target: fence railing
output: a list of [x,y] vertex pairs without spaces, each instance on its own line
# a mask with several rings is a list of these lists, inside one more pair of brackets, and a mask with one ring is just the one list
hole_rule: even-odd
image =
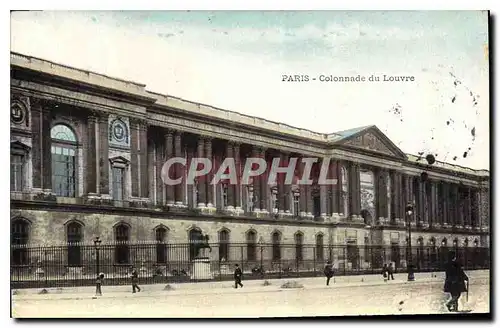
[[170,282],[181,282],[231,279],[235,264],[239,264],[244,273],[245,279],[260,279],[322,276],[326,261],[332,261],[336,275],[348,275],[380,273],[384,264],[393,263],[396,272],[406,272],[408,265],[412,265],[416,272],[435,271],[443,270],[453,251],[466,270],[490,269],[490,255],[489,248],[477,247],[412,247],[411,251],[407,246],[311,245],[235,244],[231,243],[211,244],[204,260],[206,273],[202,275],[196,274],[196,264],[199,260],[197,244],[169,244],[157,242],[145,242],[143,243],[125,243],[103,244],[98,247],[87,244],[70,244],[63,246],[41,246],[15,245],[11,246],[11,284],[13,288],[53,287],[93,285],[97,274],[101,272],[105,274],[107,284],[130,284],[129,275],[133,266],[137,270],[142,284]]

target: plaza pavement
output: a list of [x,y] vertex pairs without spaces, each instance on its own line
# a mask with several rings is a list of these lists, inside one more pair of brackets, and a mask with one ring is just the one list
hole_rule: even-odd
[[[168,284],[170,288],[165,290],[166,283],[141,286],[142,290],[140,293],[132,294],[130,285],[110,286],[103,285],[102,289],[103,293],[102,299],[160,297],[166,295],[190,296],[219,294],[247,293],[278,292],[284,290],[281,286],[288,281],[294,281],[302,284],[304,289],[318,290],[326,287],[324,277],[309,278],[269,279],[270,285],[264,286],[264,280],[253,280],[243,281],[244,289],[235,289],[232,281],[193,283]],[[413,285],[423,287],[433,285],[442,286],[444,279],[444,272],[436,272],[432,273],[415,273],[415,282],[407,282],[407,273],[394,274],[395,280],[385,282],[381,274],[350,276],[336,276],[330,283],[330,289],[378,286],[385,286],[384,288],[394,289],[395,285]],[[72,300],[91,299],[95,294],[95,286],[86,287],[48,288],[46,294],[39,294],[42,288],[34,289],[22,289],[16,290],[12,297],[12,302],[63,300]],[[467,271],[471,284],[477,283],[482,284],[489,283],[490,272],[486,270]]]
[[[271,286],[261,286],[258,281],[248,281],[243,289],[234,289],[229,282],[205,284],[179,284],[175,290],[165,291],[154,286],[144,286],[144,292],[132,294],[128,286],[108,287],[109,292],[104,291],[104,296],[94,299],[91,293],[79,292],[37,295],[27,293],[13,296],[12,305],[12,316],[16,318],[142,318],[203,318],[208,317],[231,318],[322,316],[365,315],[432,314],[450,314],[443,304],[449,296],[442,292],[443,281],[439,274],[435,277],[426,277],[419,274],[414,282],[407,282],[405,274],[397,274],[394,281],[384,282],[381,278],[355,281],[350,277],[345,281],[339,281],[326,288],[322,278],[292,279],[303,284],[305,288],[295,289],[280,288],[288,279],[271,281]],[[469,272],[471,285],[468,302],[462,296],[459,309],[475,313],[486,313],[490,311],[489,299],[490,289],[488,272]]]

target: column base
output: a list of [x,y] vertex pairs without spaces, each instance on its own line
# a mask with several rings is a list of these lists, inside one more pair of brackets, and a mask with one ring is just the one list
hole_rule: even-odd
[[32,188],[31,192],[33,200],[40,201],[52,201],[56,203],[57,199],[56,195],[52,193],[52,190],[37,188]]
[[269,212],[267,210],[255,209],[254,210],[252,213],[253,216],[257,218],[265,218],[269,217]]
[[198,210],[200,214],[208,215],[212,215],[216,213],[217,209],[213,207],[198,207],[197,210]]
[[138,208],[149,208],[150,206],[150,199],[148,198],[144,198],[136,197],[132,198],[132,196],[128,201],[129,207]]

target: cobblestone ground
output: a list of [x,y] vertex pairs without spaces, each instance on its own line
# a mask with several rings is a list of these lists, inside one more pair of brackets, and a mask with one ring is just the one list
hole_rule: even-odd
[[[14,317],[136,317],[174,318],[213,317],[266,317],[366,315],[449,313],[443,304],[448,296],[442,292],[442,282],[392,284],[390,283],[372,286],[318,286],[300,289],[267,289],[263,286],[236,290],[232,289],[215,293],[186,295],[165,291],[153,293],[140,293],[126,297],[116,297],[93,299],[89,297],[77,299],[13,299],[12,313]],[[486,313],[490,311],[489,298],[489,279],[485,278],[474,282],[470,289],[468,303],[463,295],[459,309],[465,312]]]

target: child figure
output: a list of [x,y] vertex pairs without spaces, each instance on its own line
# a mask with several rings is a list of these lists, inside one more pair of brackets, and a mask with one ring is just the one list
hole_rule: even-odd
[[102,292],[101,288],[104,277],[104,275],[105,274],[101,273],[97,276],[96,283],[96,296],[102,296]]
[[132,285],[133,289],[133,293],[136,293],[136,288],[139,293],[141,290],[139,286],[138,285],[138,274],[136,269],[134,268],[131,275]]
[[237,289],[239,284],[240,287],[243,287],[243,284],[241,283],[242,277],[242,270],[240,269],[238,264],[235,264],[234,278],[235,282],[235,288]]

